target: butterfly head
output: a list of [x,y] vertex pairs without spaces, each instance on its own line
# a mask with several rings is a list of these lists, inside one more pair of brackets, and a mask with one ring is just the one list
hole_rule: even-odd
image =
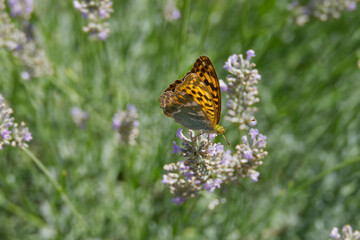
[[231,146],[231,145],[228,141],[224,134],[225,130],[225,128],[219,125],[216,125],[214,129],[215,130],[217,134],[221,134],[224,138],[229,146]]
[[216,125],[214,130],[215,130],[217,134],[223,134],[225,132],[225,128],[219,125]]

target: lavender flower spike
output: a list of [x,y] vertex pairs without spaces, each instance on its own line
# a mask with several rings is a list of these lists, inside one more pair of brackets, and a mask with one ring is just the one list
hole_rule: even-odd
[[[242,144],[236,146],[237,152],[232,155],[230,150],[224,151],[224,145],[217,143],[212,143],[207,133],[200,132],[196,134],[193,130],[189,130],[189,138],[184,136],[180,136],[181,144],[177,144],[174,140],[173,145],[174,153],[180,153],[181,160],[176,163],[171,163],[164,166],[166,172],[163,176],[162,184],[168,185],[170,191],[174,196],[174,202],[179,205],[191,197],[196,197],[200,191],[214,192],[216,189],[221,188],[226,184],[232,182],[237,182],[246,177],[250,178],[252,182],[257,182],[259,177],[260,173],[256,170],[258,166],[262,165],[262,159],[268,154],[264,149],[266,146],[265,136],[259,133],[257,129],[251,129],[249,134],[252,136],[250,142],[244,135]],[[184,135],[179,129],[177,135]]]
[[339,232],[339,229],[336,227],[333,228],[330,234],[330,239],[343,240],[360,240],[360,232],[358,231],[353,231],[352,227],[349,225],[345,225],[342,229],[342,236]]
[[77,126],[81,128],[85,128],[86,126],[86,122],[89,117],[89,114],[78,107],[73,107],[71,110],[71,114],[73,121]]
[[139,118],[136,108],[134,105],[129,104],[126,111],[118,111],[114,116],[112,120],[112,125],[115,131],[116,137],[119,143],[126,144],[135,145],[136,143],[136,139],[139,135],[139,131],[138,126],[139,126],[139,122],[138,118]]
[[[18,59],[23,68],[20,76],[25,80],[27,80],[48,75],[52,75],[53,70],[49,61],[46,56],[45,52],[38,46],[33,37],[33,33],[29,23],[26,26],[28,27],[24,30],[20,29],[15,25],[7,12],[5,2],[4,0],[0,0],[0,48],[3,48],[12,54],[16,58]],[[32,9],[32,0],[11,0],[9,3],[11,10],[12,17],[21,17],[24,21],[21,22],[28,22]]]
[[109,24],[106,20],[110,18],[110,16],[113,11],[112,5],[112,1],[108,0],[98,0],[90,1],[84,0],[80,1],[76,0],[73,3],[75,9],[81,13],[82,17],[86,19],[88,23],[83,28],[83,32],[89,33],[89,36],[95,39],[100,40],[106,40],[109,35],[110,31]]
[[300,26],[305,25],[309,21],[311,16],[315,17],[322,21],[326,21],[332,18],[340,18],[342,12],[347,11],[353,11],[357,8],[357,4],[358,0],[311,0],[305,5],[300,5],[298,1],[293,1],[293,3],[288,5],[288,9],[291,13],[293,21]]
[[174,0],[167,0],[167,2],[164,7],[163,12],[164,17],[166,21],[171,22],[176,20],[180,18],[181,15],[179,9],[178,9],[173,1]]
[[29,146],[26,144],[32,140],[32,136],[28,129],[23,122],[19,125],[19,124],[14,122],[15,118],[11,117],[13,110],[7,106],[4,99],[0,93],[0,150],[4,148],[5,145],[17,146],[21,148],[25,148]]
[[10,12],[12,17],[20,18],[28,20],[29,18],[30,20],[30,16],[33,11],[33,1],[31,0],[9,0]]
[[255,63],[250,62],[255,55],[254,50],[247,50],[247,59],[244,59],[242,54],[230,56],[224,66],[224,68],[230,73],[226,78],[227,82],[226,86],[227,90],[227,95],[228,101],[226,106],[228,110],[224,120],[234,123],[239,123],[239,129],[247,129],[257,123],[253,121],[255,119],[254,115],[257,110],[253,105],[260,101],[258,94],[257,84],[261,77],[261,76],[255,68]]

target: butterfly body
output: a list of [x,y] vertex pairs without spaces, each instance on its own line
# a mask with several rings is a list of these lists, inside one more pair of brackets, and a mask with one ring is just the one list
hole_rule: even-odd
[[160,103],[165,115],[174,118],[176,122],[177,122],[189,129],[196,130],[200,130],[208,132],[215,132],[219,134],[224,133],[225,129],[218,124],[220,119],[221,107],[221,99],[219,82],[214,68],[210,60],[207,56],[200,56],[196,61],[192,69],[182,78],[169,85],[168,87],[160,97]]

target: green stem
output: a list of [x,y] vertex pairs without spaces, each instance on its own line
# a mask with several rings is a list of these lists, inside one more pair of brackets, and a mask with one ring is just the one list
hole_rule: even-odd
[[213,13],[216,9],[217,5],[217,1],[215,1],[215,2],[212,6],[208,15],[208,16],[205,21],[202,33],[201,38],[199,45],[199,49],[201,49],[201,54],[203,54],[205,50],[206,37],[207,37],[208,32],[210,24],[210,20]]
[[[182,19],[183,19],[181,26],[181,30],[178,44],[178,52],[182,53],[181,52],[182,48],[187,37],[188,23],[189,22],[190,10],[191,0],[185,0],[184,3],[184,15]],[[179,54],[179,62],[180,62],[182,54]]]
[[31,151],[26,148],[21,149],[27,154],[34,163],[44,174],[47,177],[50,182],[54,187],[61,197],[70,210],[79,220],[83,226],[87,229],[88,229],[87,224],[81,215],[74,206],[66,193],[62,187],[52,176],[49,171],[43,164]]
[[355,163],[360,162],[360,156],[358,156],[351,159],[344,161],[337,165],[332,168],[328,169],[325,170],[315,177],[311,179],[310,179],[297,187],[295,190],[295,192],[297,192],[303,190],[307,188],[311,185],[325,177],[331,173],[332,173],[342,168],[346,167]]
[[41,228],[45,226],[46,224],[43,220],[32,214],[27,212],[20,207],[12,203],[6,199],[2,196],[0,196],[0,206],[7,210],[8,211],[13,213],[18,216],[22,218],[26,221],[30,223],[39,228]]

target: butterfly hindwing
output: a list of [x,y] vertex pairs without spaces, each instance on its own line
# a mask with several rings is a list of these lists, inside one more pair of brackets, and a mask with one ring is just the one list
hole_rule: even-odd
[[211,122],[211,124],[213,127],[216,125],[214,100],[212,95],[209,91],[207,87],[196,74],[192,73],[188,73],[184,78],[184,79],[183,83],[179,84],[176,89],[175,92],[184,92],[192,96],[193,100],[199,104],[202,108],[203,112],[204,111]]
[[175,119],[175,121],[183,125],[184,127],[195,130],[205,130],[209,131],[212,130],[212,125],[210,120],[203,110],[201,105],[200,105],[194,100],[193,96],[185,92],[172,91],[168,91],[163,93],[160,97],[160,101],[161,107],[166,115]]

